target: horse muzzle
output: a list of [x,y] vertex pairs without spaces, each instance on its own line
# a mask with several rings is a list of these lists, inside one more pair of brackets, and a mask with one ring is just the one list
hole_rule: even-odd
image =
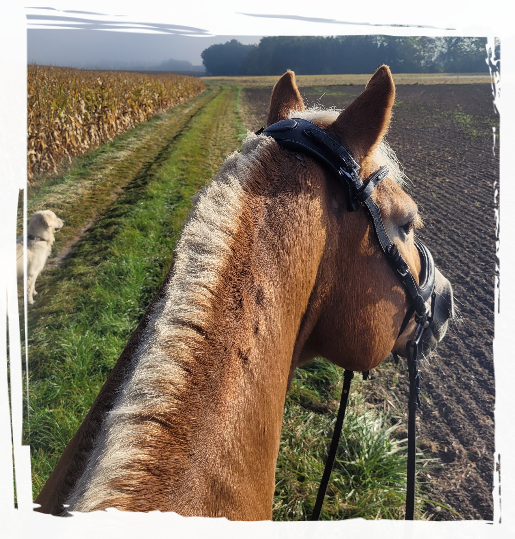
[[[437,268],[433,266],[434,278],[434,292],[435,296],[434,305],[432,305],[432,293],[426,300],[425,304],[428,312],[432,312],[432,317],[429,326],[424,332],[420,345],[420,351],[425,355],[434,351],[437,345],[444,337],[448,328],[449,321],[454,318],[454,303],[452,287],[450,283]],[[399,336],[392,351],[396,352],[398,356],[406,357],[406,344],[413,336],[416,330],[417,324],[412,316],[410,322]],[[422,279],[422,288],[423,290],[427,279]]]
[[436,347],[437,343],[441,341],[447,332],[449,321],[454,318],[454,302],[452,286],[448,280],[443,276],[439,270],[435,268],[435,303],[433,316],[429,326],[425,332],[422,342],[422,353],[431,352]]

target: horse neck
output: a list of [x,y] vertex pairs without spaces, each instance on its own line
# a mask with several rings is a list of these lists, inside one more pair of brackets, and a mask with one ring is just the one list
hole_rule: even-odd
[[312,189],[300,183],[296,193],[280,191],[279,182],[269,178],[266,190],[250,181],[245,187],[230,181],[214,183],[199,201],[178,245],[172,275],[147,315],[144,329],[130,345],[131,367],[122,384],[112,410],[106,417],[86,469],[68,502],[73,510],[83,511],[113,507],[130,510],[171,510],[186,515],[221,516],[243,520],[270,518],[283,408],[295,345],[313,286],[324,243],[320,204]]

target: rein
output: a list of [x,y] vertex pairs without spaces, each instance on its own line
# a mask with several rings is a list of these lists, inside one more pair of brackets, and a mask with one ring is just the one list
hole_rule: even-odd
[[[398,337],[402,334],[414,313],[417,325],[413,336],[406,346],[406,353],[410,382],[408,429],[408,452],[406,505],[405,520],[414,520],[415,490],[415,454],[416,450],[415,431],[415,412],[420,405],[419,394],[420,389],[417,359],[420,345],[425,331],[432,321],[435,303],[435,267],[431,253],[421,241],[415,239],[415,244],[419,252],[422,268],[419,278],[420,286],[415,280],[408,265],[387,234],[381,216],[380,209],[370,196],[379,183],[388,176],[388,168],[384,165],[363,181],[359,175],[360,167],[347,149],[321,128],[304,119],[292,118],[275,123],[266,128],[261,128],[256,134],[262,134],[273,138],[280,146],[304,153],[325,164],[333,171],[347,193],[347,205],[350,212],[356,211],[363,206],[371,217],[376,235],[382,251],[404,287],[411,305],[406,314],[400,329]],[[323,476],[311,520],[318,520],[335,459],[345,413],[353,372],[344,370],[344,385],[337,418]],[[431,308],[429,312],[425,304],[431,297]],[[363,374],[364,379],[368,376],[368,372]],[[397,362],[398,356],[394,352],[394,356]]]

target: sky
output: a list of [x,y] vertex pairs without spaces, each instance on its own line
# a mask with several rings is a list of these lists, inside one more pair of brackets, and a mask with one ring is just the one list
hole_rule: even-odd
[[158,63],[171,58],[188,61],[195,65],[202,64],[201,52],[211,45],[236,39],[245,44],[258,43],[262,37],[277,35],[287,30],[325,36],[335,35],[339,30],[364,30],[377,22],[385,26],[396,24],[427,28],[432,36],[442,35],[447,22],[454,22],[460,28],[474,24],[492,27],[499,39],[515,33],[515,0],[388,0],[323,0],[167,0],[0,0],[0,58],[5,60],[80,67],[92,67],[103,62]]

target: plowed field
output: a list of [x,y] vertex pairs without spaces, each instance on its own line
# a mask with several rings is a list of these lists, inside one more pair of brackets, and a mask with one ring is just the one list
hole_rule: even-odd
[[[499,165],[498,138],[494,149],[493,126],[498,134],[498,116],[494,109],[490,85],[486,84],[468,85],[398,85],[393,123],[387,138],[413,184],[407,189],[419,206],[425,225],[419,233],[432,252],[438,267],[453,285],[458,316],[436,353],[421,362],[421,408],[418,421],[418,442],[428,458],[437,458],[441,465],[421,470],[419,477],[428,499],[437,503],[426,503],[428,518],[452,520],[493,518],[494,429],[494,409],[495,399],[493,349],[494,325],[494,282],[496,267],[495,189],[499,187]],[[373,372],[368,389],[368,399],[384,407],[398,400],[407,410],[408,379],[406,367],[387,361]],[[301,93],[308,105],[344,107],[363,90],[362,86],[301,87]],[[248,129],[255,129],[265,124],[271,88],[249,88],[244,90],[243,101]],[[449,510],[442,510],[438,503],[446,506]]]

